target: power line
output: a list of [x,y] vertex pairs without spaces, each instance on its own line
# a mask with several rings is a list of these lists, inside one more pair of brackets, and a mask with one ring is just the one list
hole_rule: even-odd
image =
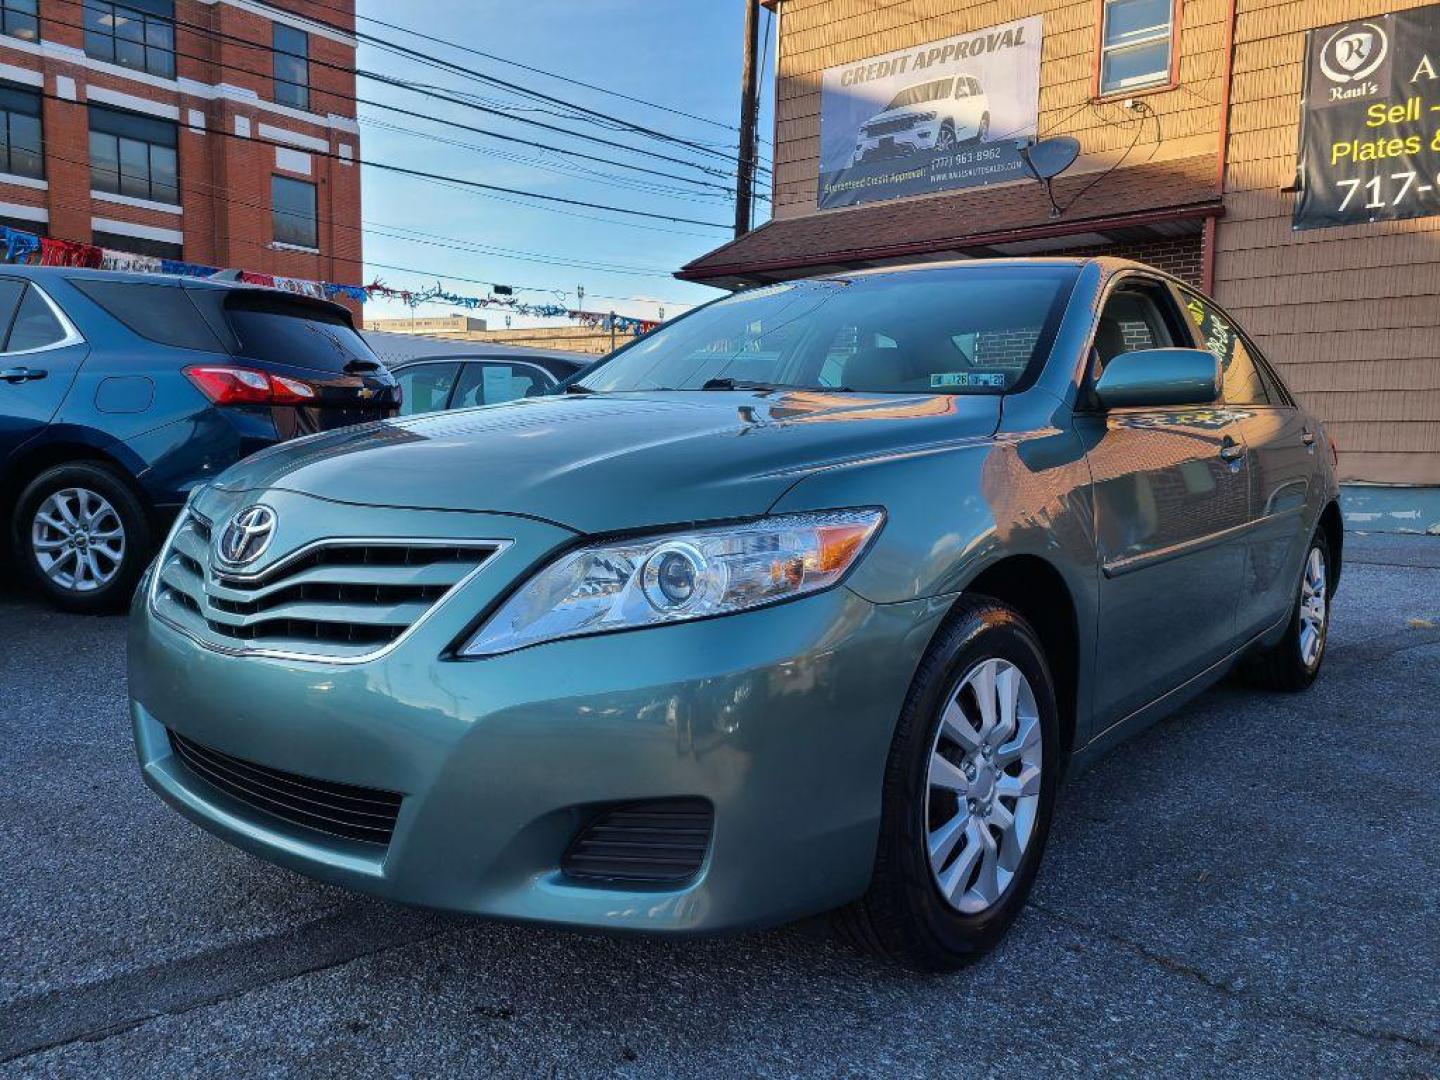
[[[465,178],[433,173],[394,164],[359,158],[344,158],[332,152],[309,150],[311,156],[328,160],[340,161],[467,189],[515,195],[557,204],[600,210],[630,216],[721,229],[729,229],[723,224],[661,213],[614,206],[560,196],[544,194]],[[207,129],[218,136],[271,146],[285,146],[283,144],[217,129]],[[41,93],[37,96],[60,102],[75,103],[51,94]]]
[[[367,224],[371,230],[384,229],[394,232],[376,234],[388,238],[465,253],[480,254],[601,273],[670,278],[670,272],[657,268],[639,267],[586,260],[568,260],[519,249],[508,249],[382,222],[364,222],[354,225],[329,216],[320,216],[317,211],[316,222],[365,235]],[[208,198],[233,205],[263,210],[272,209],[258,200],[249,200],[236,196],[234,188],[202,181],[186,180],[187,185],[202,190]],[[475,282],[479,284],[503,284],[520,291],[555,292],[554,288],[516,285],[510,282]],[[90,161],[49,153],[49,159],[88,167]],[[55,206],[89,214],[93,209],[92,205],[68,204],[56,201]],[[138,180],[142,175],[120,169],[119,176]]]
[[[415,267],[403,266],[366,260],[346,260],[360,262],[373,267],[417,275],[438,280],[456,281],[490,287],[501,285],[514,291],[548,294],[561,298],[568,296],[569,290],[550,287],[493,282],[471,277],[458,276]],[[684,302],[659,298],[589,293],[593,298],[632,303],[658,304],[666,306],[687,307]],[[222,240],[228,243],[268,249],[269,243],[253,236],[234,236],[227,234],[214,234],[213,239]],[[52,205],[58,208],[88,213],[94,208],[57,200]],[[245,206],[259,206],[242,200],[211,195],[219,200]],[[503,303],[496,301],[492,306],[503,307]],[[56,160],[73,161],[58,156]],[[341,225],[331,219],[331,225]],[[667,273],[652,276],[669,276]]]
[[[413,85],[400,78],[307,56],[307,63],[361,78],[365,78],[432,99],[502,117],[516,123],[527,124],[560,134],[691,168],[715,176],[724,176],[725,172],[698,162],[675,157],[526,117],[518,117],[501,110],[436,91]],[[197,24],[177,19],[175,25],[216,40],[228,42],[252,50],[273,54],[278,51],[273,47]],[[449,61],[435,60],[413,50],[404,50],[432,66],[446,66]],[[311,21],[349,35],[352,31],[318,20]],[[261,5],[292,18],[294,14],[268,5]],[[469,76],[483,81],[491,78],[478,73]],[[377,47],[386,48],[385,42],[377,42]],[[405,48],[397,46],[390,51]]]
[[[733,125],[611,89],[458,43],[433,36],[420,31],[315,0],[310,0],[313,6],[353,16],[357,19],[477,56],[551,78],[597,92],[730,131],[738,130]],[[333,24],[322,24],[347,34],[353,33],[350,29]]]
[[[358,106],[362,105],[432,122],[442,123],[466,131],[551,152],[719,191],[728,194],[733,190],[723,184],[646,167],[629,162],[589,154],[451,120],[444,120],[429,114],[353,95],[324,90],[314,90],[319,94]],[[354,75],[362,75],[384,83],[464,107],[477,109],[514,122],[539,124],[540,122],[511,116],[503,110],[480,106],[439,93],[415,89],[404,82],[384,75],[371,75],[356,69],[307,58],[307,62]],[[177,25],[217,40],[235,43],[257,51],[273,54],[294,55],[278,49],[194,24],[177,20]],[[714,175],[719,175],[704,166],[606,140],[597,140],[608,145],[634,153],[653,156]],[[226,67],[264,78],[272,78],[272,73],[227,62]],[[69,22],[47,14],[42,18],[57,25],[84,31],[84,24]],[[594,141],[596,137],[554,126],[540,124],[550,130]],[[216,62],[211,58],[177,50],[173,54],[208,64]]]
[[[636,134],[643,134],[660,141],[690,148],[701,153],[727,160],[729,154],[695,141],[641,124],[576,103],[526,86],[460,65],[452,60],[447,60],[384,39],[358,29],[352,29],[319,19],[313,20],[323,26],[351,36],[376,48],[437,68],[506,89],[511,92],[563,107],[584,115],[617,124]],[[258,5],[274,12],[290,13],[262,0],[258,0]],[[413,34],[408,28],[387,24],[390,28]],[[317,4],[322,7],[350,14],[329,4]],[[440,40],[424,35],[415,35],[425,37],[434,42]],[[464,49],[464,45],[454,47]],[[469,53],[475,50],[466,49]]]
[[622,190],[663,196],[677,200],[714,206],[717,199],[729,200],[729,192],[697,191],[670,186],[637,178],[615,176],[583,165],[530,157],[418,130],[367,118],[360,118],[362,126],[434,142],[569,177],[573,179],[600,184]]

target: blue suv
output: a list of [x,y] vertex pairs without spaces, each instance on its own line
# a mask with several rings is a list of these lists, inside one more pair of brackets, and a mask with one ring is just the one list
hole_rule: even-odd
[[122,609],[165,528],[192,489],[250,453],[293,437],[396,414],[401,390],[338,304],[233,282],[50,267],[0,267],[0,514],[8,523],[12,560],[57,607],[82,613]]

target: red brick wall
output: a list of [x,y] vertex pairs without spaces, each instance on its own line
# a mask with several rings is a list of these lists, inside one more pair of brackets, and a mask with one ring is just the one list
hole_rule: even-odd
[[[358,160],[359,138],[353,129],[355,81],[353,71],[323,67],[317,60],[347,69],[354,67],[354,46],[312,32],[309,37],[310,103],[304,114],[264,107],[272,98],[272,20],[224,2],[176,1],[176,75],[214,89],[222,84],[254,92],[258,101],[221,96],[215,89],[197,94],[181,93],[180,82],[131,76],[62,55],[41,55],[19,48],[0,48],[0,61],[43,75],[43,118],[48,191],[0,179],[0,202],[47,209],[49,236],[89,242],[93,217],[183,232],[184,257],[189,261],[283,275],[353,283],[361,277],[360,198],[359,166],[335,160],[343,143]],[[91,198],[86,100],[97,87],[178,110],[179,166],[182,214]],[[319,254],[275,249],[273,245],[270,204],[271,175],[278,172],[317,184]],[[78,0],[40,0],[41,36],[47,42],[83,51],[82,8]],[[309,176],[278,169],[275,138],[259,131],[261,124],[316,142],[312,147],[286,146],[309,155]],[[353,5],[292,0],[281,3],[288,11],[354,30]],[[204,114],[204,133],[189,130],[191,109]],[[73,80],[75,101],[65,100],[58,79]],[[235,137],[237,118],[249,123],[250,138]],[[350,6],[352,15],[338,13],[336,6]]]
[[1091,256],[1105,255],[1136,260],[1155,267],[1199,288],[1203,285],[1203,239],[1197,235],[1131,243],[1121,243],[1076,249],[1067,249],[1055,253],[1060,255]]

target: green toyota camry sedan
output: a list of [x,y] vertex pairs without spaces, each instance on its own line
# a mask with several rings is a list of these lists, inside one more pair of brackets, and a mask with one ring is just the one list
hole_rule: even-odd
[[996,943],[1025,901],[1040,865],[1062,778],[1236,668],[1260,687],[1298,692],[1317,677],[1343,552],[1333,444],[1233,319],[1189,285],[1125,260],[1047,259],[890,268],[759,287],[703,306],[622,349],[554,395],[316,434],[255,455],[193,493],[136,596],[129,646],[133,725],[145,781],[177,811],[242,849],[305,874],[403,902],[483,915],[598,928],[698,933],[772,924],[828,910],[855,941],[914,969],[949,970]]

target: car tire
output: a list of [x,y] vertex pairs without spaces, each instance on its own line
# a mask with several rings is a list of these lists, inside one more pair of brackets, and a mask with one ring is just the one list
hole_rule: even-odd
[[[995,600],[979,597],[961,599],[923,658],[900,715],[885,770],[881,821],[872,880],[866,895],[835,915],[838,931],[861,948],[912,970],[935,972],[952,971],[988,952],[1002,937],[1026,900],[1041,861],[1052,817],[1061,759],[1054,685],[1045,653],[1035,632],[1015,610]],[[965,756],[960,743],[948,737],[961,721],[972,724],[967,740],[985,732],[972,677],[985,684],[984,669],[998,673],[995,685],[1014,685],[1012,672],[1021,675],[1031,697],[1020,705],[1011,741],[999,740],[1007,758],[1023,738],[1028,755],[1003,765],[1004,775],[1028,793],[1008,806],[1011,819],[1028,821],[1027,838],[1007,848],[1005,832],[994,849],[980,839],[980,828],[993,838],[994,806],[1006,804],[998,771],[1001,753]],[[949,783],[948,765],[965,769],[972,801],[935,784],[934,759],[941,758],[942,779]],[[996,897],[985,904],[988,857],[1011,863],[1005,882],[991,881]],[[959,831],[962,838],[947,850],[943,845]]]
[[1325,531],[1319,528],[1312,538],[1303,563],[1290,618],[1283,637],[1276,645],[1253,654],[1241,665],[1242,680],[1260,689],[1285,692],[1298,692],[1307,689],[1317,677],[1324,659],[1330,623],[1330,610],[1333,581],[1330,572],[1330,546]]
[[29,483],[16,503],[11,537],[15,559],[41,593],[57,608],[75,613],[96,614],[123,610],[127,606],[137,582],[152,554],[154,530],[147,510],[122,478],[106,466],[89,462],[59,465],[44,472]]
[[939,152],[945,152],[953,150],[956,145],[956,136],[954,127],[951,121],[947,120],[943,122],[936,139],[935,150]]

